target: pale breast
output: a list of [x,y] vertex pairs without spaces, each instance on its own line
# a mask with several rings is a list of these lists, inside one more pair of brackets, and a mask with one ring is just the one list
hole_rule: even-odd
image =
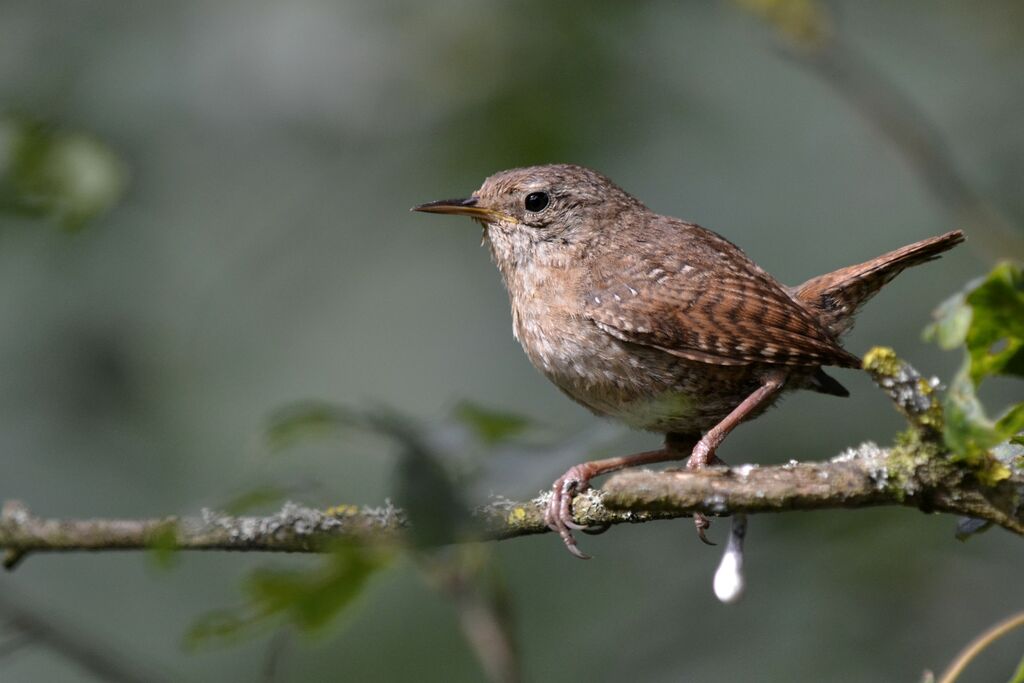
[[705,431],[725,417],[758,383],[755,370],[748,367],[712,367],[682,359],[652,348],[620,341],[600,329],[591,321],[571,314],[563,309],[530,298],[513,305],[514,332],[533,365],[565,393],[595,413],[620,420],[633,428],[661,432],[695,433]]

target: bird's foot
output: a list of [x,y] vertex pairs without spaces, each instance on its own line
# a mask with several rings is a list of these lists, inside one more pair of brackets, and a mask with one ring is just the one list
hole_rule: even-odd
[[711,523],[707,516],[699,512],[695,512],[693,515],[693,520],[699,540],[705,544],[711,546],[718,545],[713,541],[712,541],[707,537],[706,532],[710,527]]
[[[724,465],[725,463],[716,456],[714,451],[706,441],[702,439],[694,448],[685,466],[690,470],[698,470],[713,465]],[[693,519],[699,540],[708,545],[717,545],[707,537],[706,533],[712,524],[707,516],[699,512],[694,512]]]
[[577,530],[589,533],[599,533],[608,527],[593,527],[579,524],[573,520],[572,502],[575,496],[589,489],[589,481],[596,474],[587,462],[571,468],[554,482],[550,499],[544,515],[545,522],[549,529],[558,533],[571,554],[581,559],[591,559],[579,549],[571,531]]

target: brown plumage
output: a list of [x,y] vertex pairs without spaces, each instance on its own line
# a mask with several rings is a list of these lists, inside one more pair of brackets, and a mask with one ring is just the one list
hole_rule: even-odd
[[791,295],[733,244],[712,232],[695,225],[653,214],[643,230],[644,237],[662,247],[638,260],[634,252],[618,251],[608,254],[588,277],[588,288],[583,297],[583,313],[611,335],[628,342],[650,346],[679,357],[714,365],[744,365],[761,364],[795,366],[834,365],[857,368],[860,360],[842,348],[814,312],[795,303]]
[[[505,171],[488,178],[472,198],[428,203],[415,210],[472,216],[483,225],[485,238],[510,294],[514,332],[533,364],[565,393],[599,415],[614,417],[636,428],[665,433],[667,442],[662,450],[576,465],[554,484],[547,520],[573,553],[582,556],[572,537],[571,499],[596,475],[628,466],[689,456],[688,467],[701,467],[716,461],[715,449],[736,425],[763,412],[785,390],[803,388],[844,397],[846,390],[822,370],[822,366],[859,367],[859,358],[840,347],[839,336],[851,327],[856,309],[905,268],[931,259],[964,240],[959,231],[913,244],[867,262],[812,279],[797,288],[785,288],[724,237],[694,224],[655,213],[599,173],[574,165],[551,165]],[[695,517],[702,538],[708,521],[699,515]]]
[[854,265],[813,278],[797,287],[790,288],[791,294],[817,313],[819,319],[833,335],[838,336],[848,331],[854,323],[854,317],[861,306],[906,268],[937,259],[942,253],[965,241],[962,231],[953,231],[940,236],[921,240],[860,264]]

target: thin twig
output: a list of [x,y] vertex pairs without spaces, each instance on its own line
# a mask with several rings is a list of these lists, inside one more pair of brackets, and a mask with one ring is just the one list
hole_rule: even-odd
[[936,683],[953,683],[970,663],[985,649],[994,642],[1016,628],[1024,626],[1024,610],[1003,620],[975,638],[958,654]]
[[263,683],[274,683],[278,680],[285,653],[291,642],[291,631],[285,627],[281,627],[270,639],[266,647],[266,653],[263,664]]
[[134,664],[124,660],[95,642],[68,628],[64,627],[9,599],[0,591],[0,619],[4,620],[18,633],[3,644],[4,655],[29,645],[37,644],[50,648],[98,679],[118,683],[141,683],[162,680],[151,673],[142,671]]

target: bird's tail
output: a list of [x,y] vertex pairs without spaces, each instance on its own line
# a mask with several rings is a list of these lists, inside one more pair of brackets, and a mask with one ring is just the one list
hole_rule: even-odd
[[852,327],[856,311],[885,285],[905,269],[931,260],[964,241],[964,233],[958,230],[908,245],[863,263],[851,266],[813,278],[789,291],[799,300],[817,312],[830,331],[838,337]]

